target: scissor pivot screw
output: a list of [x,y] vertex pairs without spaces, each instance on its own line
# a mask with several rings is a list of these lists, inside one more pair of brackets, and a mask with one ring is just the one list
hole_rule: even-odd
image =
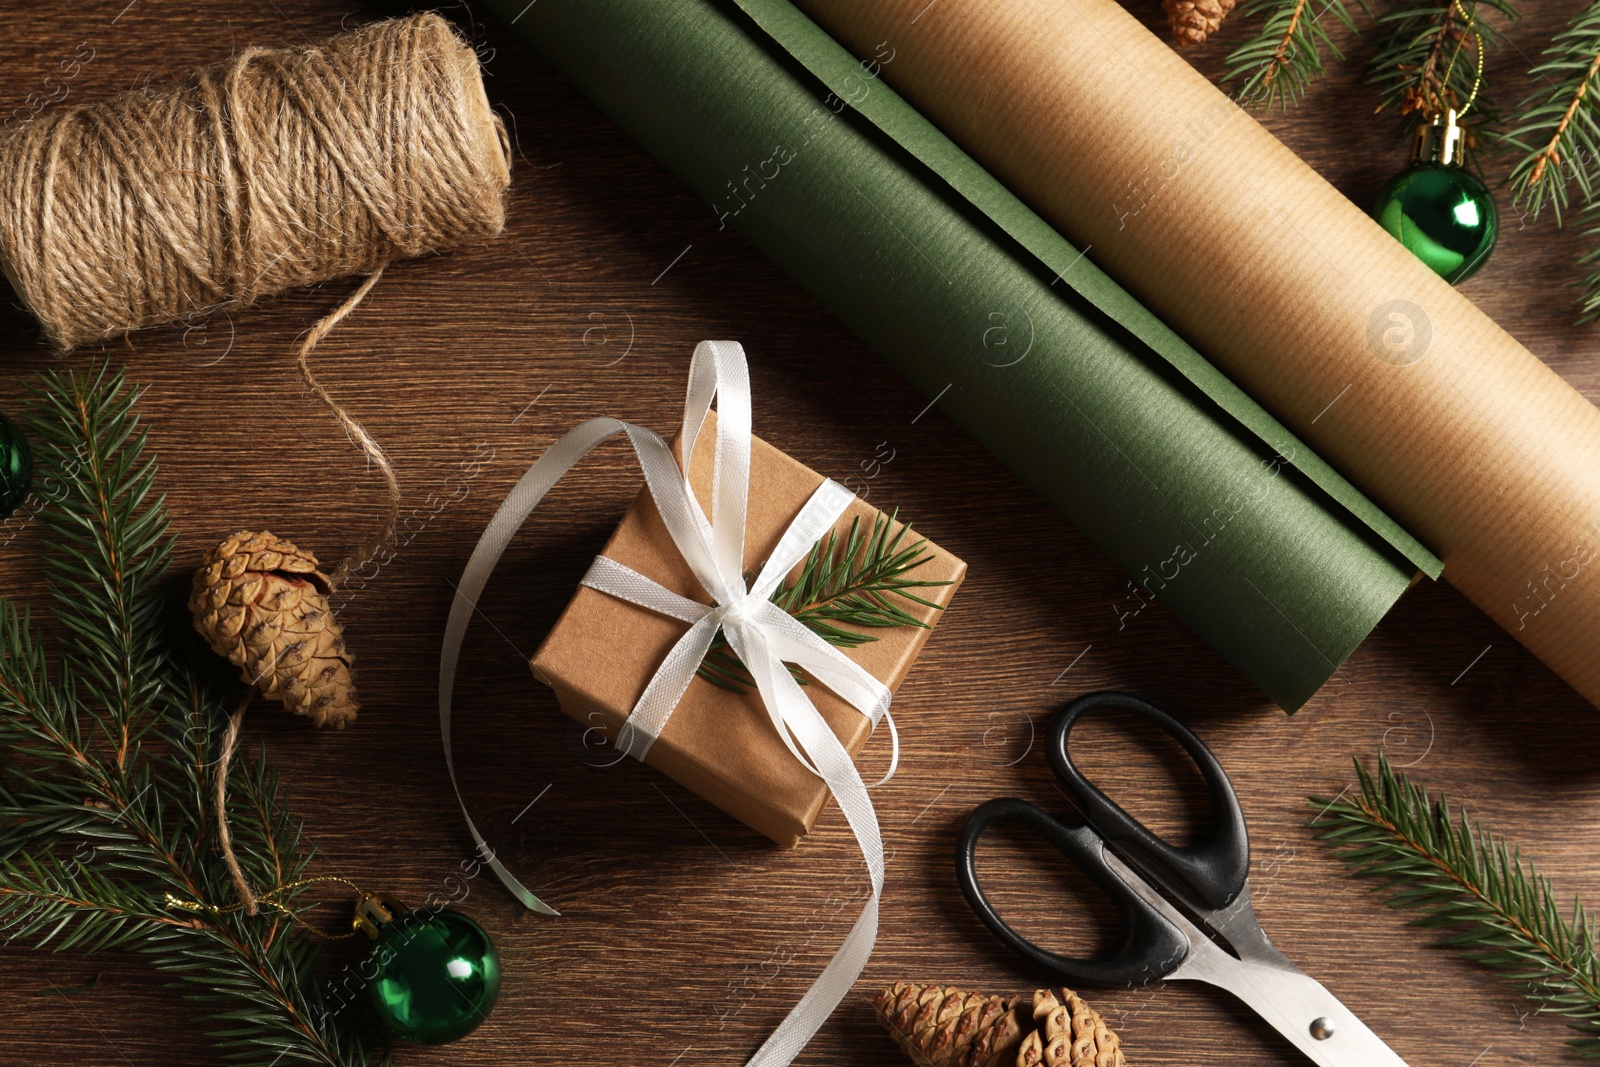
[[1325,1017],[1319,1017],[1311,1022],[1309,1029],[1311,1036],[1317,1040],[1326,1040],[1332,1037],[1335,1031],[1335,1025],[1331,1020]]

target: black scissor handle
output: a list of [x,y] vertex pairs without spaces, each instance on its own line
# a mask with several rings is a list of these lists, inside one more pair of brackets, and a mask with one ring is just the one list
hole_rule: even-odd
[[[1164,978],[1179,966],[1190,950],[1186,935],[1141,898],[1106,864],[1104,843],[1090,828],[1067,826],[1036,806],[1016,798],[1001,798],[986,803],[975,810],[959,834],[957,845],[957,879],[963,894],[978,917],[1000,940],[1018,954],[1073,981],[1112,985],[1136,985]],[[1125,938],[1116,953],[1104,960],[1087,960],[1063,956],[1041,948],[1012,929],[991,905],[980,885],[976,870],[976,852],[980,838],[995,822],[1011,818],[1028,824],[1086,873],[1116,903],[1124,921]]]
[[[1088,823],[1135,859],[1154,868],[1150,873],[1170,875],[1180,884],[1168,887],[1181,894],[1185,887],[1194,898],[1190,905],[1221,909],[1232,903],[1246,884],[1250,865],[1247,829],[1235,790],[1214,756],[1198,737],[1170,715],[1140,698],[1125,693],[1108,691],[1081,696],[1063,709],[1053,727],[1047,745],[1047,756],[1057,777],[1076,795]],[[1204,838],[1192,846],[1178,849],[1155,835],[1085,777],[1072,761],[1069,749],[1069,733],[1086,713],[1104,708],[1130,712],[1150,721],[1179,742],[1200,769],[1212,802],[1212,825]]]

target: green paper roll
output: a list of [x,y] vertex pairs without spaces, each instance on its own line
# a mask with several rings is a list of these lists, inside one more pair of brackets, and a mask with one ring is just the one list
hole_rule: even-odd
[[[1131,578],[1116,612],[1124,625],[1152,597],[1160,600],[1277,703],[1292,712],[1308,699],[1392,606],[1419,567],[1434,571],[1438,562],[1242,394],[1230,395],[1231,411],[1195,375],[1231,391],[1225,379],[1025,208],[1012,220],[1032,235],[1025,245],[903,146],[921,136],[950,163],[954,149],[925,123],[893,139],[845,104],[742,11],[710,0],[489,0],[495,10],[732,225],[759,247],[1120,565]],[[762,5],[795,16],[817,50],[832,44],[787,4]],[[866,69],[869,94],[893,94]],[[993,181],[965,159],[973,183]],[[1327,473],[1321,486],[1302,467]]]

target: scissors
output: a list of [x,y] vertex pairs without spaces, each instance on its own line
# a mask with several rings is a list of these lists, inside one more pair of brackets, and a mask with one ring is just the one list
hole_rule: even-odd
[[[957,875],[963,894],[978,916],[1001,941],[1023,957],[1076,982],[1132,986],[1162,979],[1201,981],[1231,992],[1321,1067],[1404,1067],[1406,1063],[1319,983],[1299,970],[1267,939],[1250,904],[1248,833],[1235,790],[1213,755],[1192,731],[1155,706],[1126,693],[1102,692],[1082,696],[1063,709],[1048,735],[1047,754],[1053,771],[1086,816],[1088,826],[1068,826],[1031,803],[1013,798],[996,799],[977,808],[958,837]],[[1024,822],[1084,871],[1117,904],[1125,926],[1124,942],[1108,959],[1071,959],[1042,948],[1015,932],[990,904],[979,882],[975,864],[978,842],[990,827],[1004,819]],[[1088,713],[1099,710],[1124,710],[1151,722],[1179,742],[1200,769],[1212,802],[1213,825],[1199,842],[1181,849],[1161,840],[1083,776],[1068,752],[1071,729]],[[1179,901],[1200,925],[1181,912],[1160,890]],[[1207,931],[1225,939],[1233,953],[1218,946]]]

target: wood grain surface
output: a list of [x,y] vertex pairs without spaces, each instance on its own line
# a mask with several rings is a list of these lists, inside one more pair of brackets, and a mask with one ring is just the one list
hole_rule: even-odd
[[[1254,833],[1254,886],[1263,924],[1288,955],[1325,983],[1415,1067],[1548,1063],[1560,1058],[1564,1030],[1385,910],[1310,841],[1307,793],[1336,794],[1351,782],[1350,756],[1388,755],[1523,845],[1564,891],[1600,900],[1597,713],[1444,583],[1416,587],[1303,712],[1287,719],[1159,607],[1116,626],[1122,579],[1107,560],[731,230],[502,26],[458,6],[450,11],[487,57],[490,97],[517,134],[509,228],[489,246],[398,266],[316,355],[321,377],[395,456],[407,491],[407,538],[394,560],[352,591],[342,611],[367,707],[353,729],[328,734],[262,707],[246,731],[282,768],[322,870],[422,901],[472,853],[443,770],[434,697],[438,649],[453,582],[497,501],[547,444],[578,421],[605,412],[669,432],[676,424],[689,351],[703,337],[740,339],[751,353],[757,432],[826,475],[854,480],[970,563],[970,577],[896,701],[905,746],[899,777],[874,795],[891,852],[882,934],[864,979],[801,1059],[806,1065],[903,1062],[871,1017],[871,991],[903,978],[1011,994],[1049,981],[1005,952],[965,909],[952,878],[952,835],[976,803],[1011,793],[1063,810],[1035,740],[1054,707],[1092,688],[1126,687],[1174,710],[1198,729],[1230,769]],[[467,795],[490,841],[563,917],[527,915],[487,876],[470,883],[465,907],[497,937],[508,974],[498,1010],[476,1035],[444,1050],[403,1049],[404,1064],[741,1064],[806,988],[855,920],[867,883],[845,821],[831,808],[799,849],[781,851],[658,773],[594,748],[528,674],[526,660],[640,483],[621,445],[601,452],[561,485],[509,553],[468,639],[456,738]],[[188,567],[216,539],[239,528],[271,528],[335,560],[370,529],[382,485],[293,372],[293,340],[349,290],[338,282],[188,329],[150,330],[106,350],[149,389],[144,405]],[[307,0],[8,0],[0,6],[0,114],[26,115],[40,98],[97,99],[246,47],[313,40],[398,8]],[[40,955],[0,949],[0,1065],[188,1066],[217,1061],[186,1005],[137,956]],[[1495,260],[1463,290],[1592,400],[1600,400],[1600,334],[1571,324],[1578,234],[1508,216]],[[1222,993],[1176,984],[1089,992],[1138,1064],[1253,1065],[1297,1061],[1290,1046]],[[1363,83],[1371,33],[1296,112],[1263,121],[1359,204],[1405,162],[1405,139]],[[1106,942],[1105,905],[1020,837],[996,842],[983,867],[1023,927],[1070,949]],[[1082,753],[1107,786],[1158,827],[1184,832],[1185,769],[1143,734],[1110,724],[1083,737]],[[51,355],[24,310],[0,305],[0,406],[15,407],[34,372],[97,357]],[[1579,6],[1565,0],[1530,7],[1489,72],[1506,105],[1525,93],[1530,58]],[[0,583],[9,595],[39,598],[37,523],[0,530]],[[1192,59],[1213,77],[1246,30],[1239,17]],[[49,81],[72,54],[93,56],[70,82]],[[1157,0],[1136,0],[1140,17],[1159,25]],[[888,752],[875,741],[864,768],[881,770]],[[422,502],[437,491],[457,498],[436,513]]]

